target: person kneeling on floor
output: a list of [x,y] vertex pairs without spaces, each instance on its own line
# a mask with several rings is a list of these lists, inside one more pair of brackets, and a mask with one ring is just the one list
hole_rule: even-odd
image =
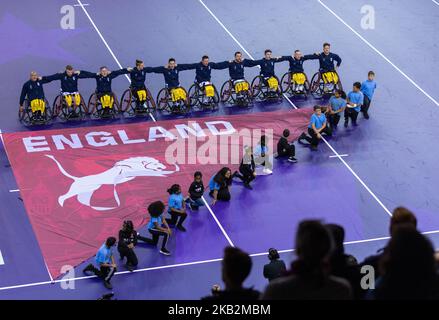
[[104,280],[104,286],[108,289],[112,289],[112,285],[111,285],[110,281],[116,271],[116,265],[114,260],[113,249],[116,243],[116,238],[110,236],[102,246],[101,246],[96,255],[95,261],[99,266],[100,269],[96,268],[93,264],[89,264],[83,271],[86,275],[90,272],[94,273],[97,276]]
[[308,132],[309,136],[304,133],[299,137],[298,141],[303,144],[303,139],[310,143],[311,150],[316,151],[320,140],[322,139],[322,132],[331,137],[332,133],[331,127],[327,126],[326,116],[322,112],[321,106],[315,104],[314,109],[314,113],[311,117],[309,126],[308,127]]
[[177,184],[173,184],[167,191],[170,195],[168,199],[168,212],[172,217],[166,219],[168,225],[172,226],[176,226],[177,229],[181,231],[187,231],[183,226],[183,222],[187,217],[186,208],[186,204],[184,201],[183,195],[181,193],[181,187]]
[[295,157],[295,145],[291,142],[288,141],[288,137],[290,136],[290,132],[289,129],[284,129],[282,136],[279,140],[277,144],[277,154],[276,158],[281,158],[286,157],[289,162],[295,163],[298,161]]
[[171,255],[170,251],[166,247],[167,242],[172,233],[165,219],[161,218],[165,209],[165,204],[161,201],[155,201],[149,205],[147,209],[150,216],[150,220],[147,226],[148,231],[152,234],[152,239],[142,236],[138,233],[138,239],[152,245],[157,245],[159,240],[160,236],[163,236],[163,240],[161,248],[159,253],[166,255]]
[[122,260],[126,257],[127,259],[126,266],[128,270],[132,272],[138,264],[138,260],[135,251],[134,253],[134,248],[137,244],[137,233],[134,229],[133,223],[130,219],[123,222],[122,228],[119,232],[118,250],[120,255],[120,259]]
[[252,149],[249,145],[244,147],[245,152],[239,166],[239,172],[237,171],[234,172],[233,177],[236,177],[243,181],[244,185],[246,188],[251,190],[253,189],[250,184],[250,182],[254,180],[256,178],[255,163],[253,154]]
[[214,205],[218,200],[223,201],[230,201],[231,197],[230,191],[230,187],[232,183],[232,176],[230,168],[224,166],[220,171],[213,176],[212,177],[209,182],[209,188],[210,190],[209,195],[213,198],[212,205]]
[[194,180],[191,184],[188,191],[189,195],[189,196],[186,197],[185,201],[188,205],[189,207],[192,211],[196,211],[198,210],[200,206],[204,206],[204,203],[202,197],[204,193],[204,185],[202,179],[202,174],[199,170],[194,173]]

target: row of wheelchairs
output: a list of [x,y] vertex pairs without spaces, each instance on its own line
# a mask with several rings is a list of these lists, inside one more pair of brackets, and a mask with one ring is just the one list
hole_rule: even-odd
[[126,89],[119,102],[115,94],[101,95],[93,93],[86,104],[80,93],[70,94],[59,94],[55,99],[51,108],[47,100],[41,101],[41,105],[37,108],[39,112],[35,113],[29,101],[25,99],[24,108],[19,110],[19,120],[26,125],[33,125],[46,124],[56,118],[66,121],[73,120],[82,120],[88,116],[95,119],[115,118],[121,115],[127,117],[145,116],[158,111],[162,113],[187,115],[190,111],[211,110],[217,110],[219,102],[230,105],[251,106],[254,101],[281,101],[283,95],[296,96],[303,96],[306,100],[309,93],[318,99],[331,94],[336,90],[342,88],[338,75],[334,72],[330,79],[325,78],[321,72],[315,72],[310,83],[304,73],[294,73],[286,72],[280,80],[275,76],[266,79],[260,75],[255,77],[250,84],[245,80],[232,81],[228,80],[222,84],[219,94],[213,83],[195,83],[190,87],[188,93],[183,87],[171,88],[164,88],[160,90],[155,101],[149,89],[145,88],[140,90]]

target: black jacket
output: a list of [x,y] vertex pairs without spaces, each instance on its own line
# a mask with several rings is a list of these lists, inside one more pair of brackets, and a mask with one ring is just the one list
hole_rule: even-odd
[[128,248],[126,247],[130,244],[134,244],[135,247],[137,244],[138,239],[137,238],[137,233],[134,229],[130,232],[124,230],[120,230],[119,233],[118,249],[119,248]]
[[194,181],[195,182],[192,182],[189,188],[189,194],[191,199],[197,199],[201,198],[204,192],[204,185],[202,181],[200,182],[199,183]]

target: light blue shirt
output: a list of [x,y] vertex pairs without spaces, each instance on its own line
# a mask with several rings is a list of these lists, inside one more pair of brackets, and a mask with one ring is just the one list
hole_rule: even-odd
[[101,265],[102,264],[110,264],[112,263],[111,258],[113,255],[112,248],[108,248],[105,243],[104,243],[97,252],[95,260],[97,264]]
[[162,225],[162,217],[160,216],[156,217],[151,217],[151,218],[147,226],[148,230],[151,229],[152,229],[156,228],[155,224],[156,222],[157,226],[161,227]]
[[268,150],[268,148],[265,144],[265,146],[263,146],[259,144],[255,147],[254,154],[256,156],[260,156],[263,154],[261,153],[267,154]]
[[213,176],[212,177],[209,182],[209,189],[212,190],[218,190],[220,189],[220,185],[215,181],[214,182],[215,175]]
[[322,113],[320,116],[317,116],[317,114],[313,114],[311,117],[310,123],[308,127],[308,128],[312,128],[313,123],[314,124],[316,129],[320,129],[326,121],[326,117],[325,114]]
[[351,104],[355,104],[358,105],[354,108],[351,108],[358,112],[360,112],[361,108],[362,103],[363,105],[364,96],[362,92],[360,91],[358,92],[350,91],[347,96]]
[[182,195],[181,193],[179,194],[172,194],[169,196],[168,203],[168,212],[171,212],[171,208],[179,210],[181,210],[183,206],[183,200],[184,200]]
[[346,105],[346,100],[342,98],[341,97],[337,98],[334,96],[332,96],[329,101],[330,106],[331,104],[331,108],[333,111],[337,111],[345,107]]
[[373,95],[377,85],[376,86],[376,82],[373,80],[365,80],[361,85],[361,92],[365,95],[371,100],[372,100]]

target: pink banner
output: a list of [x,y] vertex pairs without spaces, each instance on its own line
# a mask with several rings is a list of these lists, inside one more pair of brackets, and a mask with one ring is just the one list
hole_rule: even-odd
[[168,187],[175,183],[181,184],[184,194],[191,183],[194,170],[203,171],[205,186],[214,173],[224,166],[237,169],[241,152],[238,156],[233,150],[241,150],[247,138],[257,139],[258,133],[273,133],[275,144],[284,128],[290,128],[291,139],[295,139],[306,129],[311,111],[303,110],[269,112],[241,115],[223,116],[141,123],[28,132],[4,133],[5,146],[26,208],[48,267],[53,277],[59,276],[64,265],[76,265],[94,255],[97,249],[108,236],[117,234],[123,220],[132,219],[137,228],[148,223],[147,204],[156,200],[166,201]]

